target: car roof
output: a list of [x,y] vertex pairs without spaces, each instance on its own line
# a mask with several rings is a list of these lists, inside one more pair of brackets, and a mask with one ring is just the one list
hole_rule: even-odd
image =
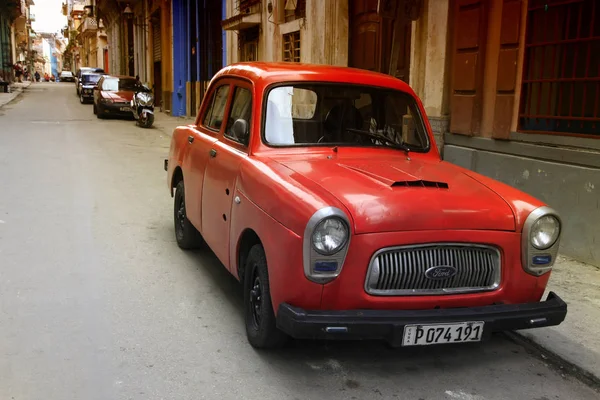
[[105,78],[111,78],[126,79],[130,79],[135,80],[135,77],[124,75],[116,75],[104,74]]
[[272,83],[291,81],[312,81],[343,82],[396,88],[414,94],[409,85],[397,78],[386,74],[355,68],[328,65],[284,62],[240,62],[225,67],[218,72],[215,77],[234,75],[247,78],[254,82],[262,81],[266,85]]

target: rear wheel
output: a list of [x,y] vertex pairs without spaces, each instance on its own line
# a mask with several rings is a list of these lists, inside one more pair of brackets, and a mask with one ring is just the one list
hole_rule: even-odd
[[275,348],[283,346],[287,340],[288,336],[276,327],[276,320],[270,295],[270,285],[266,257],[262,245],[256,244],[250,250],[246,263],[244,281],[244,312],[247,338],[250,344],[256,348]]
[[185,189],[183,180],[177,183],[174,199],[174,220],[176,241],[179,247],[183,249],[192,249],[200,247],[202,243],[202,238],[200,234],[197,230],[187,218],[185,198]]

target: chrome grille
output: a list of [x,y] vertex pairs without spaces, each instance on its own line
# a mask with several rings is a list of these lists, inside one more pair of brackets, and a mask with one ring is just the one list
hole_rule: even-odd
[[[453,244],[433,244],[397,247],[379,250],[371,259],[365,283],[365,290],[371,295],[418,295],[451,294],[488,291],[496,289],[500,285],[501,269],[501,259],[499,250],[491,246],[472,244]],[[434,279],[427,277],[426,272],[432,267],[449,266],[454,268],[456,272],[452,277],[441,279]]]

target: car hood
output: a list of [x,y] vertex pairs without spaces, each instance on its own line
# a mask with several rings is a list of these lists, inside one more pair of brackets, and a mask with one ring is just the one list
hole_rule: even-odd
[[129,91],[118,91],[116,92],[103,92],[105,97],[111,99],[115,102],[130,102],[133,98],[134,93]]
[[486,186],[461,171],[450,163],[435,161],[413,159],[409,160],[396,158],[373,161],[369,159],[329,159],[321,158],[309,160],[274,160],[315,183],[330,193],[346,206],[354,221],[356,234],[375,232],[454,229],[459,230],[494,230],[515,231],[515,221],[512,209],[506,201]]

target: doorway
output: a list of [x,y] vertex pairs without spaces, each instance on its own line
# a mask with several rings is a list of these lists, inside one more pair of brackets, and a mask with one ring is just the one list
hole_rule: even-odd
[[161,33],[161,10],[160,8],[155,12],[153,13],[151,18],[153,53],[153,80],[154,84],[153,89],[154,92],[155,106],[160,107],[162,104],[162,56]]
[[411,31],[411,20],[405,16],[404,10],[406,5],[404,0],[350,0],[349,5],[350,36],[349,45],[349,63],[351,67],[389,74],[398,78],[408,83],[409,77]]

